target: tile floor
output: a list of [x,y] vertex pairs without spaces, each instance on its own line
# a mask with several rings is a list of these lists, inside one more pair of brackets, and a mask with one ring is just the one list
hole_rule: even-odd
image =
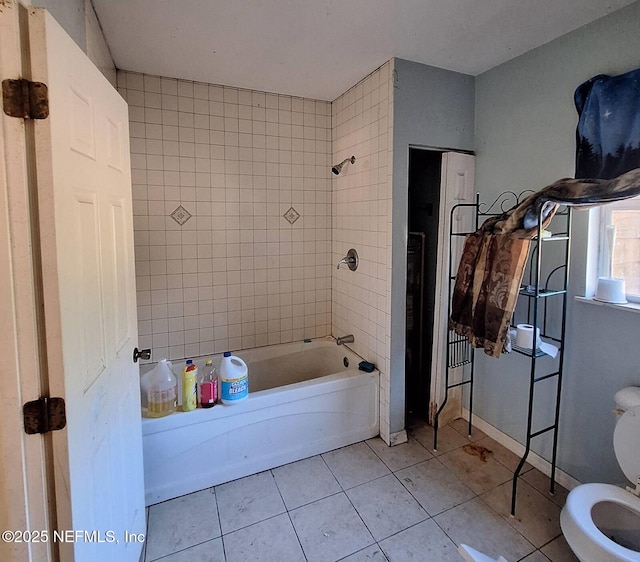
[[438,452],[432,452],[432,428],[422,424],[411,428],[409,442],[389,449],[379,437],[149,507],[145,561],[179,562],[320,561],[373,561],[462,562],[456,547],[461,541],[496,558],[500,554],[510,562],[555,562],[576,561],[561,534],[559,516],[567,491],[560,488],[553,497],[548,494],[548,478],[527,464],[519,484],[516,518],[510,517],[511,477],[519,458],[477,429],[470,440],[466,435],[466,422],[460,419],[440,431]]

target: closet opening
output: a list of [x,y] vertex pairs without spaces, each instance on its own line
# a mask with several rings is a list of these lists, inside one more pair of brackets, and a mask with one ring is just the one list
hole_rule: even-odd
[[439,213],[441,182],[442,152],[410,147],[409,152],[408,195],[408,220],[406,320],[405,393],[405,417],[408,427],[416,420],[428,420],[429,414],[433,340],[434,335],[435,289],[437,264]]

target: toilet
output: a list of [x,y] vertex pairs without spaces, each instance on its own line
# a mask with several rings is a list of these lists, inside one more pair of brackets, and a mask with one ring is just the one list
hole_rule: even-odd
[[632,485],[626,489],[609,484],[590,483],[577,486],[569,493],[566,503],[561,512],[560,520],[562,531],[570,547],[581,562],[640,562],[640,497],[636,494],[640,493],[640,387],[629,387],[617,392],[614,398],[617,406],[616,412],[621,414],[614,431],[614,448],[617,460],[625,476],[631,481]]

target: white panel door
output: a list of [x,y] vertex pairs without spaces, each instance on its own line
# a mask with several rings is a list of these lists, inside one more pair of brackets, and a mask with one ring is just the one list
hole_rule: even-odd
[[67,408],[67,429],[53,433],[58,528],[86,532],[61,546],[62,560],[135,562],[139,557],[142,544],[126,538],[145,531],[145,522],[138,367],[131,358],[137,340],[134,261],[127,104],[50,15],[42,9],[30,9],[28,18],[32,79],[49,85],[50,115],[46,120],[34,121],[45,307],[47,356],[51,395],[65,397]]
[[[448,314],[450,297],[449,290],[449,251],[451,250],[452,275],[456,274],[464,239],[456,236],[451,247],[449,237],[452,206],[461,203],[474,203],[474,183],[475,159],[473,155],[451,152],[443,153],[441,171],[441,191],[439,217],[437,271],[435,293],[434,329],[432,353],[431,402],[431,415],[435,414],[434,405],[440,406],[444,397],[446,358],[446,336],[448,328]],[[453,232],[467,232],[475,230],[475,212],[468,210],[464,212],[455,213],[453,218],[454,222]],[[441,414],[445,417],[440,420],[440,425],[445,425],[449,419],[446,410]],[[459,417],[460,402],[453,404],[459,411],[452,413],[453,417]],[[461,379],[462,372],[452,373],[452,380]]]

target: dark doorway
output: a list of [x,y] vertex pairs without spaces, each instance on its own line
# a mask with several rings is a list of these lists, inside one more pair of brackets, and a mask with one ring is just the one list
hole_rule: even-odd
[[409,148],[409,169],[408,200],[409,231],[407,265],[407,309],[405,377],[406,394],[405,398],[406,418],[409,423],[413,419],[428,419],[429,411],[431,374],[436,269],[442,156],[442,152]]

